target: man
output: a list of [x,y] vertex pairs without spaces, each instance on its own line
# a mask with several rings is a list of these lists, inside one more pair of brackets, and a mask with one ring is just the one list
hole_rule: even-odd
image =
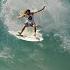
[[34,19],[34,14],[35,14],[43,10],[44,10],[45,6],[43,8],[35,12],[31,12],[28,8],[22,15],[19,15],[18,18],[20,18],[25,17],[26,19],[25,25],[24,26],[21,31],[22,32],[18,32],[19,34],[20,35],[21,35],[23,31],[24,31],[26,27],[30,26],[34,28],[34,36],[36,36],[36,25]]

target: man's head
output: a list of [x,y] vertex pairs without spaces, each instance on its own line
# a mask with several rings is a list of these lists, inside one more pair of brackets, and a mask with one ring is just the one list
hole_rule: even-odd
[[30,10],[28,8],[24,13],[28,15],[30,14]]

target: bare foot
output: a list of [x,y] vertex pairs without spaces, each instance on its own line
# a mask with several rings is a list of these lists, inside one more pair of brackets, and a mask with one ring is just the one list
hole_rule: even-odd
[[24,36],[22,35],[21,34],[21,33],[19,31],[17,36]]
[[23,35],[19,35],[19,34],[16,36],[22,36],[23,38]]
[[26,35],[22,35],[19,31],[18,33],[19,33],[17,36],[28,37]]

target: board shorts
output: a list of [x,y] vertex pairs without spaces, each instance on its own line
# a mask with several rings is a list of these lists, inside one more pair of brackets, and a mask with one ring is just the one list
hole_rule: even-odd
[[26,21],[25,24],[26,27],[31,26],[32,28],[34,24],[35,26],[35,22],[33,21],[34,22]]

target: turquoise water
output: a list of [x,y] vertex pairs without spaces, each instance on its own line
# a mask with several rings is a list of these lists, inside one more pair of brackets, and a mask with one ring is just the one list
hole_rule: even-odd
[[[15,14],[19,12],[17,12],[17,8],[21,8],[26,5],[23,5],[19,7],[16,7],[21,4],[19,3],[20,1],[22,5],[22,1],[20,0],[16,6],[15,3],[16,5],[15,1],[9,0],[3,0],[5,1],[0,1],[0,13],[1,11],[0,16],[1,14],[0,19],[0,70],[70,70],[70,23],[69,25],[70,21],[70,4],[69,6],[70,2],[69,0],[58,0],[60,1],[56,0],[54,3],[53,0],[48,0],[48,11],[41,12],[44,14],[41,14],[37,15],[36,20],[38,19],[37,23],[38,22],[41,23],[41,29],[43,36],[44,40],[40,42],[29,42],[20,40],[16,38],[8,33],[8,30],[18,30],[20,29],[23,21],[24,21],[23,19],[19,20],[18,20],[14,17],[18,14]],[[9,1],[12,1],[12,5],[11,3],[10,6],[11,8],[15,8],[15,10],[13,10],[13,12],[8,11],[10,12],[5,11],[5,6],[3,5],[6,5],[6,2],[9,3]],[[33,8],[37,7],[42,2],[37,3],[36,1],[34,1],[35,6],[33,6]],[[29,0],[27,0],[26,6],[27,7],[29,7],[29,2],[30,4]],[[9,21],[10,19],[10,23],[8,23],[7,18]],[[26,1],[24,0],[23,0],[24,4]],[[13,25],[11,24],[14,24],[15,21],[15,25],[11,26]],[[11,15],[7,15],[9,14],[11,13]],[[11,21],[13,21],[13,22],[12,23]],[[21,24],[19,24],[20,22]],[[16,27],[17,25],[17,29]],[[19,25],[19,29],[18,27]],[[36,5],[35,3],[36,2]]]

